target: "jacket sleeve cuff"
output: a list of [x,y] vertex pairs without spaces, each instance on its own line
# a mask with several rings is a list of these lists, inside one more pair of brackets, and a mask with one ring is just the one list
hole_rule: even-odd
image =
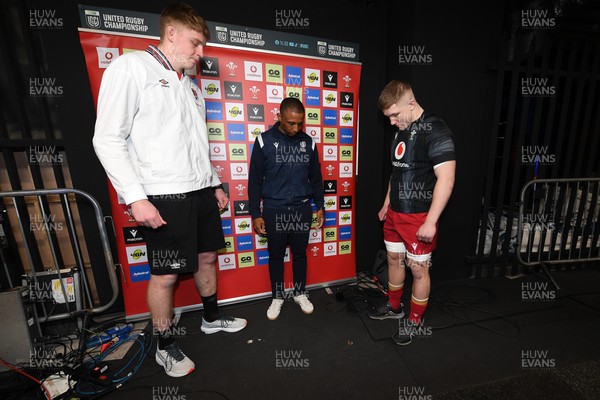
[[138,187],[130,188],[121,194],[121,196],[124,200],[127,205],[129,205],[134,202],[136,201],[143,200],[147,199],[147,196],[144,191],[142,186],[141,185]]

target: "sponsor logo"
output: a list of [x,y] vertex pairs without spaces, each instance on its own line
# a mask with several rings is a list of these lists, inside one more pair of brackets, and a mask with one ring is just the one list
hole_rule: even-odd
[[234,255],[226,254],[224,255],[219,255],[218,258],[219,270],[228,270],[235,269],[236,267],[236,261],[234,257]]
[[266,82],[275,83],[279,83],[279,84],[283,83],[283,68],[281,65],[271,64],[265,64],[266,80]]
[[307,124],[318,125],[322,124],[321,123],[321,110],[317,108],[306,108],[306,120]]
[[352,227],[350,226],[340,226],[339,231],[339,239],[342,240],[350,240],[352,237]]
[[339,177],[342,178],[349,178],[353,176],[353,170],[352,163],[340,163],[339,166]]
[[215,102],[207,101],[206,104],[206,117],[207,121],[219,121],[223,120],[223,111],[222,104],[219,102]]
[[340,144],[352,144],[353,142],[353,130],[348,128],[340,128]]
[[337,180],[325,180],[324,183],[324,193],[335,194],[337,193]]
[[259,122],[264,122],[264,105],[258,104],[247,104],[247,117],[248,121]]
[[354,116],[354,112],[352,111],[340,110],[340,116],[339,114],[340,123],[339,121],[340,126],[353,126],[354,119],[353,114]]
[[248,178],[248,165],[245,163],[230,163],[230,167],[231,177],[232,180],[247,180]]
[[140,246],[127,246],[126,249],[127,256],[127,260],[129,264],[144,263],[148,263],[147,250],[145,244]]
[[354,94],[350,92],[341,92],[340,95],[340,106],[343,108],[353,108],[354,106]]
[[262,63],[258,62],[244,61],[245,76],[246,80],[251,81],[263,81],[263,72]]
[[201,86],[202,90],[205,99],[221,99],[220,82],[221,81],[215,80],[201,79]]
[[[229,123],[227,133],[228,131],[228,139],[231,141],[245,141],[246,139],[245,124]],[[210,131],[209,133],[209,138],[210,136]]]
[[125,227],[123,228],[124,240],[126,244],[127,244],[144,242],[144,238],[143,231],[138,227]]
[[352,208],[352,196],[340,196],[339,207],[341,209],[348,209]]
[[285,83],[286,85],[290,85],[301,86],[303,82],[302,75],[302,68],[298,67],[290,66],[286,66],[285,69]]
[[225,81],[224,84],[225,93],[225,97],[226,99],[235,100],[243,100],[243,91],[242,84],[241,82]]
[[343,242],[339,242],[338,245],[339,251],[337,252],[341,255],[347,254],[351,254],[351,243],[350,241],[347,241]]
[[305,77],[304,82],[305,86],[316,87],[320,87],[320,70],[319,70],[307,68],[305,70]]
[[308,106],[320,106],[321,104],[320,102],[321,94],[320,90],[316,89],[311,89],[307,88],[305,91],[305,105]]
[[113,48],[97,47],[98,63],[98,68],[106,68],[110,65],[112,61],[119,57],[119,48]]
[[219,68],[219,59],[214,57],[203,57],[200,61],[200,75],[204,76],[220,77]]
[[333,126],[338,125],[338,111],[336,110],[324,109],[323,112],[323,124],[329,126]]
[[255,265],[254,260],[254,253],[252,252],[245,252],[243,253],[238,253],[238,264],[240,268],[251,267]]
[[338,76],[337,72],[329,71],[323,71],[323,85],[324,87],[333,88],[337,88],[338,86]]
[[240,216],[249,215],[249,210],[248,201],[234,201],[234,212],[235,216]]
[[129,267],[130,278],[131,282],[137,282],[146,281],[150,279],[150,269],[149,264],[145,264],[132,266]]
[[338,106],[338,95],[336,91],[327,90],[323,90],[323,104],[321,104],[325,107],[333,107],[337,108]]

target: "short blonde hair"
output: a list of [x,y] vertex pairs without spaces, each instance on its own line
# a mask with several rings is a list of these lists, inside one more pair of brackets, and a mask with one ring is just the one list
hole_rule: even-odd
[[393,80],[386,85],[380,95],[378,102],[378,106],[381,110],[385,110],[389,108],[396,103],[401,99],[408,94],[412,94],[412,90],[411,85],[407,82],[399,80]]
[[203,34],[207,41],[210,39],[210,31],[206,22],[189,4],[183,3],[172,3],[163,9],[160,19],[160,36],[161,42],[164,37],[167,26],[174,23],[182,25],[187,28]]

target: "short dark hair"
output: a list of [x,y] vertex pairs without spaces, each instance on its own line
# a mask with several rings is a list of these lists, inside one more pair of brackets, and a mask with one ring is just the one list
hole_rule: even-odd
[[182,25],[189,29],[196,31],[203,34],[207,41],[210,39],[210,30],[205,20],[187,3],[171,3],[163,9],[160,18],[160,38],[163,39],[167,25],[174,23],[177,23]]
[[281,103],[278,111],[282,114],[287,111],[295,113],[300,113],[305,114],[305,108],[303,104],[299,99],[291,97],[286,97]]

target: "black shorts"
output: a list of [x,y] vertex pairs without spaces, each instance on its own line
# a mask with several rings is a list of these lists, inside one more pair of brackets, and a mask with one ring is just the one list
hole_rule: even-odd
[[212,187],[184,194],[154,195],[148,196],[148,200],[156,207],[166,224],[156,229],[145,228],[145,237],[151,274],[156,275],[190,273],[196,271],[198,264],[198,253],[216,251],[224,248],[225,244],[220,215],[216,199]]

